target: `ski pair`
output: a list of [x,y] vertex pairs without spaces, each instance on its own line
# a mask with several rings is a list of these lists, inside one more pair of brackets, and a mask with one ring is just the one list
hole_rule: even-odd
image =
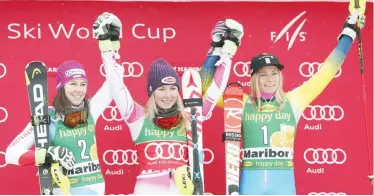
[[[187,135],[189,150],[189,155],[190,171],[194,186],[194,195],[199,195],[204,194],[204,175],[203,161],[204,157],[203,153],[202,136],[202,87],[200,75],[197,70],[186,70],[182,77],[182,88],[185,110],[191,121],[191,129],[187,130]],[[241,122],[243,110],[243,92],[241,84],[236,82],[227,85],[224,95],[224,132],[222,138],[225,145],[225,156],[226,178],[226,195],[239,194],[239,181],[240,161],[241,127]]]
[[[43,148],[48,150],[50,143],[49,130],[50,118],[48,110],[48,86],[47,69],[44,63],[39,61],[34,61],[27,64],[25,70],[26,83],[27,85],[31,115],[31,123],[33,127],[35,139],[35,148]],[[58,163],[47,163],[38,166],[38,172],[40,188],[40,193],[43,195],[53,195],[53,181],[62,189],[65,194],[69,194],[70,183],[68,183],[59,177],[61,174]]]

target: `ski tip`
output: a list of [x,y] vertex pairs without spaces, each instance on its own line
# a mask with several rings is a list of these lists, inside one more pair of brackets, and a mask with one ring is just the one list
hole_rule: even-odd
[[26,68],[30,66],[32,66],[36,64],[39,65],[43,65],[45,67],[47,66],[43,63],[45,62],[34,60],[36,61],[29,61],[31,62],[27,63]]
[[241,96],[243,93],[242,85],[238,82],[232,82],[228,84],[227,84],[226,88],[224,92],[224,95],[237,95]]
[[229,83],[228,83],[226,87],[227,88],[238,88],[242,89],[242,85],[237,81]]

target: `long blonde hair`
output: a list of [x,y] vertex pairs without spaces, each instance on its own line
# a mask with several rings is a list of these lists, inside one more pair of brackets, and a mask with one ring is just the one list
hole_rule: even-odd
[[[251,78],[251,96],[250,94],[251,104],[252,108],[258,110],[256,111],[260,111],[261,105],[261,92],[259,82],[260,78],[259,76],[259,72],[256,72]],[[286,95],[283,89],[283,82],[284,80],[282,72],[279,69],[278,72],[280,76],[279,80],[279,84],[278,88],[275,93],[275,103],[276,101],[279,105],[278,111],[279,110],[280,112],[283,108],[284,110],[286,99]]]
[[[155,99],[155,93],[152,93],[146,105],[145,110],[145,118],[152,120],[156,117],[155,116],[159,114],[158,112],[157,105]],[[185,112],[183,103],[181,98],[179,94],[178,94],[176,102],[182,118],[181,119],[178,126],[180,130],[184,130],[188,127],[189,123],[186,112]]]

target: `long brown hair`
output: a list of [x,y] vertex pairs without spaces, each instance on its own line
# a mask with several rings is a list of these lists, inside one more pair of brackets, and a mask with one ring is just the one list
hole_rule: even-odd
[[[56,96],[53,101],[53,105],[55,112],[56,115],[60,115],[61,116],[65,114],[71,110],[72,106],[72,104],[66,96],[64,87],[63,87],[59,89]],[[88,116],[90,111],[89,98],[87,94],[86,95],[83,101],[84,103],[84,107],[87,108],[87,114]]]

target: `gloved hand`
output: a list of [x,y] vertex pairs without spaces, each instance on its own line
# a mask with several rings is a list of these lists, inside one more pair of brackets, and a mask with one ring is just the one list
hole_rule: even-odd
[[232,54],[230,55],[235,55],[237,50],[237,47],[240,46],[242,37],[243,37],[243,27],[241,24],[234,20],[230,19],[226,19],[225,21],[219,21],[215,26],[212,31],[211,36],[212,34],[212,40],[211,44],[212,48],[208,51],[208,55],[218,55],[222,52]]
[[35,161],[36,165],[41,165],[45,163],[56,162],[60,162],[61,166],[68,170],[74,169],[73,168],[75,164],[75,159],[73,155],[72,151],[71,151],[65,147],[59,146],[50,146],[47,150],[43,148],[36,148],[35,153]]
[[359,17],[359,12],[357,11],[356,10],[353,14],[348,16],[342,30],[341,35],[340,33],[338,37],[338,41],[341,39],[342,35],[346,35],[351,37],[354,41],[357,33],[358,28],[359,29],[361,29],[365,26],[366,18],[364,15],[361,17]]
[[105,12],[98,17],[93,25],[94,34],[95,38],[99,40],[99,47],[101,51],[113,51],[118,55],[117,58],[119,58],[118,51],[120,48],[119,36],[122,29],[122,24],[118,17],[113,14],[108,12]]

